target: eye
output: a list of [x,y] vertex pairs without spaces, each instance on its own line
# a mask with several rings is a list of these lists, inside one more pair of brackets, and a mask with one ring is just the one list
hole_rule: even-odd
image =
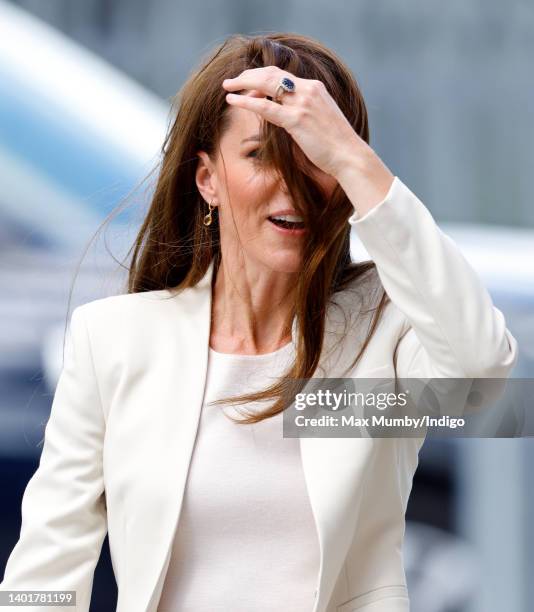
[[256,148],[252,150],[247,154],[247,157],[256,157],[258,156],[252,154],[256,154],[259,150],[260,149]]

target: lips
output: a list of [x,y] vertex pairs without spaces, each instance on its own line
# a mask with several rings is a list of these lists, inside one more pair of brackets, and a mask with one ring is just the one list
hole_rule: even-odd
[[275,218],[271,216],[267,218],[272,224],[276,226],[284,229],[295,230],[304,229],[305,226],[303,221],[292,221],[284,219]]
[[272,230],[281,236],[285,236],[289,238],[293,237],[295,238],[305,234],[309,230],[301,223],[276,222],[270,218],[267,219]]

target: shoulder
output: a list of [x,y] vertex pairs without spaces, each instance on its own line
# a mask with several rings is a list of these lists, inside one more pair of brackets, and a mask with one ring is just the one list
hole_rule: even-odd
[[[383,286],[378,273],[376,266],[373,265],[344,283],[343,287],[332,295],[331,302],[335,305],[346,308],[352,312],[357,308],[366,309],[372,308],[377,306],[383,293]],[[358,268],[358,264],[354,264],[350,267],[356,271]]]
[[346,320],[347,317],[358,326],[367,320],[366,326],[378,310],[382,298],[385,292],[386,299],[380,314],[379,324],[383,327],[393,327],[401,331],[406,328],[406,318],[389,297],[383,286],[377,266],[373,265],[359,275],[352,279],[339,291],[332,296],[331,301],[335,311],[339,311]]
[[168,300],[174,297],[168,289],[113,295],[95,299],[80,305],[74,309],[81,313],[84,318],[95,318],[122,315],[132,312],[136,312],[141,309],[161,306]]
[[141,329],[152,330],[158,325],[179,314],[184,305],[188,290],[178,293],[168,289],[124,294],[118,294],[92,300],[76,307],[72,313],[72,318],[79,317],[83,319],[91,337],[105,339],[115,338],[124,334],[133,335]]
[[200,296],[189,288],[179,292],[167,289],[134,293],[113,295],[93,300],[76,307],[72,313],[71,322],[82,320],[88,342],[101,380],[106,382],[108,374],[116,377],[125,364],[135,364],[139,367],[145,367],[146,360],[156,360],[168,344],[178,340],[184,332],[184,326],[189,325],[192,313],[200,311]]

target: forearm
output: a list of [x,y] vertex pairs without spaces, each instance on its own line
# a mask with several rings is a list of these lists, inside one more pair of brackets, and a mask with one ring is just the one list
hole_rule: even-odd
[[384,288],[391,300],[405,315],[413,330],[407,334],[398,349],[399,372],[420,370],[430,376],[467,377],[506,377],[513,366],[517,356],[517,342],[507,329],[503,314],[494,307],[489,293],[456,244],[437,225],[430,212],[413,192],[397,177],[385,198],[366,215],[358,219],[352,216],[349,221],[375,264]]

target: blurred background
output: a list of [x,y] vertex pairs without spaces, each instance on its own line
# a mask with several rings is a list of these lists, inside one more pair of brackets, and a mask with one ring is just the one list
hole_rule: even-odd
[[[353,70],[365,97],[370,118],[371,146],[427,206],[444,231],[454,239],[483,280],[520,345],[520,358],[512,376],[534,378],[534,211],[531,182],[534,165],[534,91],[531,70],[534,47],[534,6],[529,0],[424,2],[293,0],[262,2],[242,0],[184,2],[177,0],[0,0],[0,486],[3,493],[0,514],[0,565],[2,569],[19,534],[21,495],[39,460],[43,435],[61,365],[63,337],[67,318],[75,305],[122,291],[126,276],[119,266],[135,235],[150,197],[150,185],[138,186],[156,164],[168,121],[169,102],[201,57],[230,34],[291,31],[316,37],[339,54]],[[528,612],[534,607],[534,490],[531,473],[534,451],[531,439],[459,439],[425,441],[407,515],[405,559],[413,612]],[[106,540],[95,575],[91,612],[114,610],[117,595]],[[90,242],[100,223],[127,195],[129,203],[102,235]],[[352,242],[354,258],[363,256],[355,234]]]

